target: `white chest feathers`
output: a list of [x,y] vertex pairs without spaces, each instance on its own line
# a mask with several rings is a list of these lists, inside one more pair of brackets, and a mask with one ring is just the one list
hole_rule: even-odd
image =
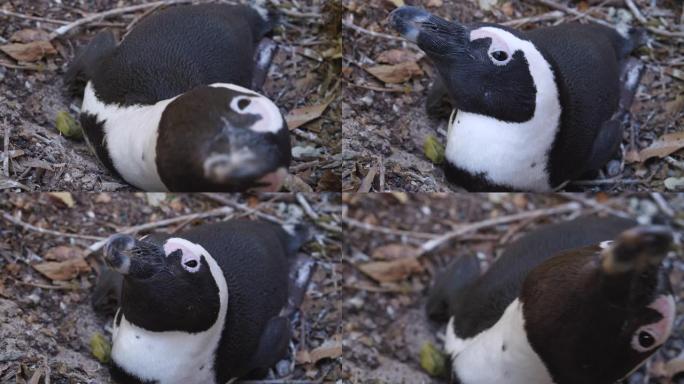
[[174,242],[183,244],[186,248],[193,249],[198,254],[204,255],[219,290],[220,307],[218,317],[212,326],[205,331],[196,333],[177,331],[153,332],[130,323],[122,313],[119,326],[115,325],[113,330],[111,359],[123,370],[145,381],[153,381],[163,384],[224,384],[216,382],[214,357],[220,342],[227,313],[229,294],[226,281],[220,266],[206,250],[199,245],[180,238],[171,238]]
[[494,33],[514,51],[522,51],[527,59],[536,90],[534,116],[528,121],[520,123],[504,122],[491,117],[462,111],[458,111],[447,137],[446,158],[451,164],[474,174],[483,174],[490,183],[506,185],[516,189],[536,191],[547,191],[552,188],[547,167],[549,154],[559,128],[561,111],[558,92],[553,73],[549,64],[531,42],[519,39],[510,33],[497,28],[483,27],[471,32],[471,36],[478,31],[485,30],[489,33]]
[[[92,82],[88,82],[85,90],[81,112],[96,116],[98,122],[104,122],[103,127],[105,144],[114,166],[123,178],[130,184],[147,191],[167,191],[166,187],[161,180],[156,165],[156,147],[159,123],[163,112],[168,104],[176,98],[164,100],[152,105],[119,106],[115,104],[105,104],[96,97],[93,87]],[[89,143],[91,149],[95,145],[102,145],[102,143]]]
[[453,373],[460,379],[463,384],[488,384],[495,383],[518,384],[554,384],[549,372],[539,357],[530,346],[524,327],[522,305],[517,299],[508,306],[503,315],[493,327],[469,339],[461,339],[454,333],[452,317],[447,327],[445,349],[451,356]]

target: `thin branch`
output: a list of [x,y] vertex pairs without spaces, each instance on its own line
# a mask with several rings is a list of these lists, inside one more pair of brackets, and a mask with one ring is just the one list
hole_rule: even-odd
[[585,198],[583,194],[569,193],[563,193],[562,196],[569,200],[575,201],[580,203],[597,211],[602,212],[606,212],[614,216],[628,219],[632,217],[628,214],[622,211],[617,210],[605,204],[600,203],[594,200],[589,198]]
[[284,221],[274,216],[266,214],[242,204],[232,201],[223,196],[219,194],[213,193],[204,193],[205,196],[217,202],[224,204],[245,212],[267,220],[281,225],[284,224]]
[[58,24],[65,25],[70,23],[67,21],[53,19],[34,16],[26,15],[5,10],[0,9],[0,14],[13,17],[25,19],[29,20],[40,21],[49,23],[54,24]]
[[81,27],[83,25],[99,20],[127,13],[135,12],[144,9],[158,7],[164,5],[168,5],[193,2],[190,0],[168,0],[166,1],[160,1],[144,4],[112,9],[104,12],[96,13],[69,23],[56,29],[49,35],[49,39],[51,40],[57,37],[62,36],[73,29]]
[[312,208],[302,193],[296,193],[296,198],[299,203],[302,207],[304,211],[311,219],[315,221],[319,219],[320,217]]
[[511,20],[501,23],[501,25],[510,26],[519,26],[530,23],[534,23],[539,22],[551,20],[556,20],[563,17],[564,15],[563,11],[556,10],[539,15],[517,19]]
[[357,32],[369,35],[375,37],[396,41],[409,42],[403,38],[390,35],[382,33],[371,31],[356,25],[352,21],[344,19],[342,22],[343,25]]
[[8,213],[2,213],[3,220],[4,219],[27,230],[39,233],[44,234],[55,236],[72,238],[90,240],[103,240],[104,238],[100,236],[85,235],[68,233],[47,229],[41,228],[25,222],[18,219]]
[[507,216],[484,220],[479,222],[466,224],[453,231],[447,233],[426,242],[420,248],[419,255],[423,255],[431,252],[455,238],[471,232],[494,226],[527,219],[550,216],[555,215],[578,211],[581,207],[580,203],[572,202],[550,208],[547,208],[524,212]]

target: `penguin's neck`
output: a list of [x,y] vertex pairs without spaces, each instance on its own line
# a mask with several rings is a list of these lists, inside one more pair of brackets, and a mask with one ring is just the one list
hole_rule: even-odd
[[500,319],[494,326],[469,339],[460,339],[454,329],[452,317],[447,328],[445,348],[451,357],[453,374],[464,384],[485,384],[496,383],[519,384],[554,384],[550,374],[540,358],[533,350],[527,338],[524,323],[522,304],[517,298],[509,305]]
[[115,104],[106,104],[96,97],[92,82],[88,82],[85,90],[81,112],[95,116],[98,122],[102,123],[104,143],[88,143],[91,147],[105,145],[114,166],[121,176],[129,183],[144,190],[153,191],[167,191],[159,175],[156,164],[156,147],[159,123],[165,109],[175,98],[163,100],[151,105],[138,105],[122,106]]

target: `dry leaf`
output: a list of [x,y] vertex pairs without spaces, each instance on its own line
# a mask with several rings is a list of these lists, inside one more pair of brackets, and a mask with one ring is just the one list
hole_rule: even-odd
[[398,64],[410,61],[416,62],[421,59],[423,55],[416,53],[412,51],[401,49],[391,49],[384,51],[377,56],[375,60],[376,62],[386,64]]
[[387,0],[391,3],[397,7],[401,7],[405,5],[405,4],[404,0]]
[[389,260],[414,257],[417,255],[417,249],[413,247],[403,244],[388,244],[379,247],[374,250],[372,254],[372,258],[376,260]]
[[33,265],[33,268],[48,278],[52,280],[65,281],[70,280],[76,277],[81,273],[88,272],[90,271],[90,267],[83,257],[79,257],[61,262],[45,262]]
[[63,261],[78,258],[83,256],[83,252],[80,248],[68,246],[57,246],[47,250],[44,256],[45,260],[59,261]]
[[22,43],[29,43],[35,41],[49,41],[49,33],[44,30],[26,28],[28,29],[23,29],[16,32],[10,37],[10,41]]
[[65,205],[70,208],[72,208],[75,204],[74,200],[70,192],[49,192],[48,195],[64,204]]
[[291,111],[285,118],[289,129],[291,130],[299,127],[307,123],[320,117],[330,104],[332,99],[322,104],[313,105],[297,108]]
[[430,0],[427,5],[427,7],[440,7],[443,5],[443,1],[441,0]]
[[666,372],[667,376],[671,378],[680,373],[684,373],[684,353],[681,353],[679,356],[671,360],[666,363],[664,369]]
[[19,43],[0,46],[0,49],[15,60],[25,62],[30,62],[37,61],[48,55],[53,55],[57,53],[56,49],[52,45],[49,41],[35,41],[30,43],[24,44]]
[[343,353],[341,339],[340,335],[335,335],[332,340],[327,340],[320,346],[310,351],[298,351],[296,358],[297,362],[301,364],[314,364],[321,360],[326,358],[333,359],[340,357]]
[[285,179],[283,185],[284,188],[291,192],[296,192],[311,193],[313,192],[313,188],[301,179],[298,175],[288,174]]
[[383,65],[367,68],[365,70],[380,80],[386,83],[401,83],[407,81],[413,76],[418,76],[423,75],[423,72],[416,62],[409,61],[395,65]]
[[683,148],[684,148],[684,132],[676,132],[663,135],[652,143],[650,146],[640,151],[637,156],[632,155],[626,158],[626,160],[634,162],[634,161],[643,162],[653,157],[657,157],[662,158],[671,154]]
[[667,114],[673,117],[680,113],[684,110],[684,94],[680,94],[673,100],[665,104],[665,110]]
[[402,280],[414,273],[422,272],[423,268],[416,257],[409,257],[388,261],[372,262],[359,265],[359,269],[368,276],[379,282],[393,282]]

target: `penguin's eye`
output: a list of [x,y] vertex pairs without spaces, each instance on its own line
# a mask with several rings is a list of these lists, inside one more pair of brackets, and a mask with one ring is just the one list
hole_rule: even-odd
[[232,110],[236,112],[241,113],[245,112],[250,106],[252,104],[252,100],[248,97],[243,96],[239,96],[237,97],[232,99],[231,103],[230,105]]
[[639,352],[646,352],[650,350],[656,346],[658,341],[656,336],[651,330],[642,328],[633,335],[631,346],[632,345],[633,349]]
[[250,100],[245,98],[239,100],[237,105],[240,110],[243,110],[249,106],[250,102]]
[[509,56],[505,51],[495,51],[490,54],[493,59],[499,62],[503,62],[507,60]]
[[197,272],[200,268],[200,261],[199,256],[192,254],[184,253],[181,260],[181,264],[183,268],[188,272],[193,273]]

